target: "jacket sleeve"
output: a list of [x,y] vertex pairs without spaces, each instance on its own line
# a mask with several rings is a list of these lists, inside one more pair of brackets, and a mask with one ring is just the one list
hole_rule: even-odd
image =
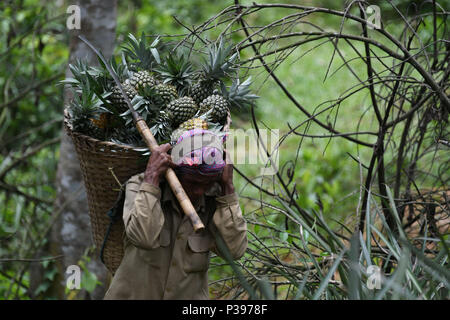
[[148,183],[139,181],[139,179],[132,177],[128,182],[126,186],[126,195],[124,203],[123,218],[126,234],[131,243],[136,247],[149,250],[159,247],[159,236],[164,224],[164,215],[161,208],[160,202],[161,196],[161,189]]
[[[247,248],[248,241],[247,238],[247,225],[240,208],[238,195],[235,192],[224,196],[216,197],[216,210],[213,216],[213,221],[214,227],[212,228],[213,232],[219,232],[228,248],[234,260],[241,258],[244,254]],[[215,246],[212,250],[220,256],[223,257]]]

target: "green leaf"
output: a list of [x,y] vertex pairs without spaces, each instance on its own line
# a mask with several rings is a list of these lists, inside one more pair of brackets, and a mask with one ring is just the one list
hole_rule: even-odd
[[277,225],[268,219],[266,221],[270,226],[277,227]]
[[16,207],[16,211],[14,223],[14,227],[16,230],[19,226],[22,213],[23,202],[23,198],[18,198],[17,201]]
[[302,225],[301,227],[301,231],[303,235],[303,238],[306,244],[308,244],[310,235],[308,231],[303,229]]
[[302,282],[301,282],[299,287],[295,295],[294,300],[296,300],[300,299],[302,295],[308,279],[309,273],[310,275],[310,270],[308,270],[306,274],[303,275],[303,277]]
[[342,251],[336,259],[326,276],[321,282],[319,287],[315,293],[312,299],[317,300],[328,285],[331,278],[336,270],[342,259],[347,249],[343,249]]
[[0,225],[0,241],[3,238],[8,238],[14,234],[16,230],[12,228],[8,227],[5,225]]
[[42,261],[41,262],[42,266],[45,268],[47,268],[51,261],[52,260],[44,260]]
[[81,283],[81,287],[90,293],[93,292],[99,282],[97,279],[97,277],[94,273],[90,272],[87,270],[85,270],[82,275]]
[[215,239],[218,251],[219,251],[222,257],[226,260],[233,270],[241,284],[243,288],[247,291],[250,296],[251,299],[256,299],[257,297],[255,292],[251,285],[248,282],[244,276],[242,272],[233,260],[231,253],[222,237],[219,233],[215,233]]
[[398,213],[396,209],[395,203],[390,189],[388,185],[386,185],[386,189],[389,200],[393,214],[394,214],[395,221],[396,223],[401,236],[402,237],[406,239],[406,236],[401,223]]
[[263,298],[270,300],[274,300],[275,298],[270,284],[268,280],[262,279],[261,280],[257,280],[258,285]]
[[402,285],[402,281],[408,268],[409,251],[403,249],[401,257],[399,260],[399,263],[393,275],[387,280],[385,284],[375,298],[375,300],[381,300],[391,288],[397,296],[398,295]]
[[439,281],[443,282],[446,287],[450,289],[450,271],[446,268],[426,257],[421,251],[416,248],[408,241],[401,239],[400,241],[402,245],[403,245],[413,252],[417,256],[419,264],[423,265],[422,266],[431,276]]
[[158,52],[157,49],[153,48],[150,49],[152,54],[159,65],[161,62],[160,57]]
[[332,251],[329,245],[324,241],[319,233],[315,233],[311,228],[299,215],[289,207],[287,203],[281,199],[282,198],[277,197],[277,200],[282,204],[285,209],[289,211],[293,217],[296,217],[296,222],[298,223],[304,228],[303,233],[305,230],[309,232],[313,238],[319,242],[325,249],[326,250],[331,252]]
[[44,282],[40,284],[35,291],[34,295],[38,295],[43,292],[44,292],[50,287],[50,283],[48,282]]
[[349,300],[360,300],[361,284],[361,276],[359,260],[360,252],[359,253],[360,246],[358,234],[354,233],[351,238],[350,242],[349,265],[350,263],[348,290]]
[[46,279],[53,280],[55,276],[57,273],[57,268],[52,268],[52,269],[45,272],[44,276]]

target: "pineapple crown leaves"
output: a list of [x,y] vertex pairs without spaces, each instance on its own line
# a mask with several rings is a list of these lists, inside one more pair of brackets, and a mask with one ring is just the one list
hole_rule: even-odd
[[70,85],[74,90],[77,94],[81,94],[86,91],[94,93],[100,99],[103,104],[108,105],[108,101],[105,99],[112,93],[108,92],[109,90],[110,80],[100,69],[88,66],[84,61],[77,59],[74,64],[69,64],[69,68],[72,72],[73,78],[67,78],[59,82],[61,83]]
[[249,105],[252,105],[255,99],[259,98],[259,96],[252,94],[250,89],[251,81],[251,76],[241,83],[238,77],[232,83],[228,90],[222,82],[221,87],[222,95],[229,101],[232,106],[239,108]]
[[[61,84],[67,84],[76,89],[80,89],[82,83],[88,81],[93,80],[92,76],[96,74],[93,72],[92,68],[87,65],[83,60],[77,59],[74,64],[69,64],[69,68],[73,76],[60,81]],[[94,84],[94,81],[91,82]]]
[[168,55],[164,60],[164,64],[161,65],[160,68],[154,70],[162,77],[164,84],[168,83],[174,85],[177,89],[180,95],[184,95],[186,89],[191,85],[193,72],[192,65],[184,55]]
[[158,36],[150,45],[148,45],[144,34],[143,32],[139,41],[134,35],[130,34],[127,36],[126,43],[122,48],[125,55],[128,59],[132,61],[132,66],[136,69],[148,70],[152,70],[155,63],[159,64],[161,63],[160,56],[158,50],[160,39]]
[[230,56],[230,55],[233,50],[233,45],[226,46],[225,43],[224,38],[221,38],[218,45],[214,43],[208,48],[208,52],[209,60],[205,62],[203,68],[203,72],[206,78],[212,80],[219,80],[230,73],[236,71],[235,61],[239,56],[237,52]]
[[70,105],[73,112],[73,116],[76,118],[82,118],[100,108],[103,112],[107,112],[107,109],[103,108],[103,105],[108,105],[107,97],[112,93],[108,92],[105,92],[103,84],[97,77],[94,68],[88,67],[86,63],[78,59],[74,64],[68,65],[73,74],[74,78],[67,78],[61,81],[62,84],[69,84],[74,92],[74,98]]
[[153,96],[156,95],[156,90],[151,86],[139,86],[137,91],[138,95],[147,99],[149,99]]
[[[149,116],[154,116],[159,110],[158,106],[153,103],[144,97],[138,94],[131,101],[134,110],[146,121]],[[126,121],[124,125],[128,126],[133,123],[133,120],[130,108],[125,111],[119,115]]]
[[224,126],[225,125],[223,125],[219,123],[208,122],[208,130],[214,132],[218,137],[222,138],[226,133],[222,131]]
[[171,124],[172,114],[167,111],[161,110],[157,116],[152,119],[154,120],[149,122],[151,132],[154,136],[159,144],[161,144],[170,141],[171,137],[172,129],[172,122]]
[[[120,82],[123,82],[131,76],[131,72],[129,70],[127,62],[126,62],[124,54],[122,54],[122,63],[117,64],[115,57],[111,57],[107,62],[109,66],[114,72],[117,76]],[[103,61],[97,56],[100,66],[101,67],[96,68],[92,68],[99,79],[105,79],[105,83],[107,83],[107,86],[105,86],[105,90],[110,90],[115,85],[112,77]]]
[[154,110],[164,107],[165,103],[163,99],[156,89],[153,87],[149,86],[145,86],[143,87],[139,87],[138,90],[139,101],[138,103],[142,104],[146,104],[150,106]]
[[99,110],[101,104],[101,100],[91,91],[84,91],[79,95],[75,95],[70,104],[72,113],[74,119],[79,118],[88,118],[93,116],[93,114]]
[[75,131],[82,131],[90,125],[90,118],[96,118],[95,114],[99,112],[105,112],[105,110],[102,106],[102,102],[93,90],[90,90],[90,82],[83,82],[81,85],[81,90],[80,94],[74,95],[74,97],[71,101],[69,110],[71,117],[71,121]]

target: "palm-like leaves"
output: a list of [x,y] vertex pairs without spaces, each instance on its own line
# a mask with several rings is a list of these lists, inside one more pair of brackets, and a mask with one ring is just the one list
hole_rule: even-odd
[[177,90],[180,95],[184,95],[191,84],[192,83],[193,71],[191,63],[188,61],[184,55],[176,56],[178,55],[169,55],[165,59],[164,63],[159,68],[154,70],[160,75],[163,80],[163,83],[168,83],[175,86]]
[[156,38],[150,45],[148,45],[144,34],[143,32],[139,40],[135,38],[133,34],[129,34],[127,38],[126,43],[122,48],[126,58],[130,60],[130,64],[135,70],[152,70],[156,64],[160,64],[161,63],[159,54],[158,50],[158,46],[160,42],[160,37]]
[[[255,99],[259,98],[259,96],[252,94],[250,89],[251,81],[251,77],[249,77],[241,84],[239,78],[235,79],[229,89],[225,94],[229,101],[232,106],[239,108],[252,104]],[[222,91],[225,91],[224,86],[222,83]]]
[[219,80],[226,76],[228,76],[237,69],[235,62],[238,57],[238,53],[234,53],[231,57],[230,55],[233,50],[233,45],[225,46],[225,40],[221,38],[218,45],[214,43],[209,47],[208,51],[208,55],[209,59],[204,63],[203,68],[203,73],[207,79],[215,80]]
[[73,100],[71,101],[69,110],[72,122],[73,130],[86,134],[93,135],[99,138],[98,134],[98,130],[94,129],[91,119],[95,119],[101,113],[107,112],[109,111],[102,106],[104,97],[101,97],[102,99],[91,89],[91,85],[89,81],[84,81],[79,83],[79,87],[81,91],[80,94],[74,96]]

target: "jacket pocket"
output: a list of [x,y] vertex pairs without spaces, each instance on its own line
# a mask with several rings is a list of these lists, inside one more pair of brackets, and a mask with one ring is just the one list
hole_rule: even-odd
[[170,230],[163,228],[159,236],[159,241],[160,247],[148,250],[144,249],[139,249],[139,256],[147,263],[151,266],[155,268],[161,268],[165,262],[164,256],[170,256],[167,252],[170,241]]
[[209,265],[209,251],[211,247],[212,243],[211,237],[207,236],[192,235],[188,237],[185,259],[184,260],[184,270],[186,273],[201,272],[207,272]]

